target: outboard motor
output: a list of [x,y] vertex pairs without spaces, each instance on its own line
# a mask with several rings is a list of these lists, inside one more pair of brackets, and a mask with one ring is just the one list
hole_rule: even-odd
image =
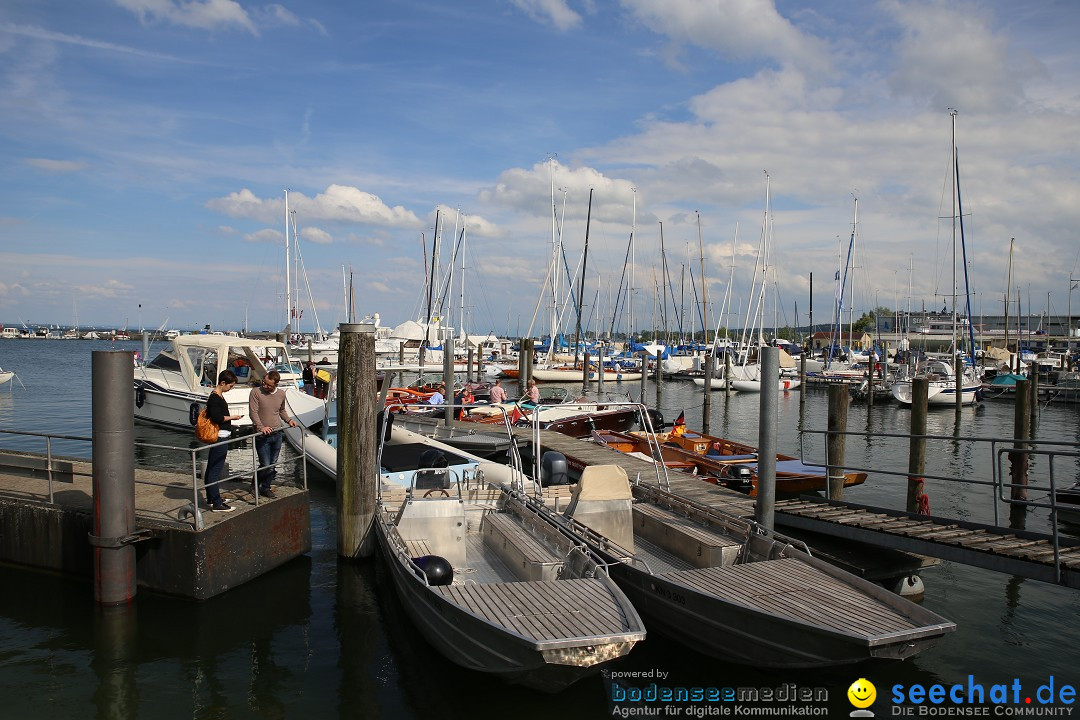
[[412,560],[424,573],[427,579],[428,584],[432,586],[444,586],[451,585],[453,581],[453,568],[450,562],[441,556],[433,555],[426,555]]
[[569,478],[568,465],[566,458],[563,454],[555,451],[546,451],[541,458],[541,486],[546,487],[554,485],[566,485],[570,484]]
[[732,465],[727,467],[726,477],[730,480],[726,484],[733,489],[745,492],[750,492],[753,487],[753,483],[752,478],[753,472],[751,468],[743,465]]
[[666,426],[662,412],[654,408],[647,408],[646,410],[651,420],[652,428],[655,432],[659,432]]

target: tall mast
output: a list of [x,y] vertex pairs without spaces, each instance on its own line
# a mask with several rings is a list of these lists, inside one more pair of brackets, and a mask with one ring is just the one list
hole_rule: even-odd
[[708,343],[707,332],[709,326],[708,319],[707,288],[703,250],[700,213],[696,210],[699,247],[700,274],[702,289],[702,314],[703,344]]
[[952,301],[952,350],[954,357],[958,349],[957,338],[957,311],[956,307],[957,297],[956,266],[956,241],[957,219],[956,207],[957,201],[957,192],[955,166],[956,154],[956,144],[955,133],[957,110],[950,108],[949,112],[951,119],[951,156],[950,163],[953,170],[952,175],[952,204],[951,208],[952,232],[952,288],[953,292]]
[[636,188],[632,188],[633,196],[633,203],[632,226],[630,241],[630,268],[628,300],[629,308],[628,346],[632,341],[635,328],[634,323],[634,299],[635,277],[635,246],[636,224]]
[[287,339],[291,332],[291,313],[292,309],[291,290],[290,263],[290,216],[288,202],[288,188],[284,189],[285,199],[285,211],[284,215],[285,229],[285,266],[286,280],[285,285],[286,289],[285,298],[286,322],[284,333]]

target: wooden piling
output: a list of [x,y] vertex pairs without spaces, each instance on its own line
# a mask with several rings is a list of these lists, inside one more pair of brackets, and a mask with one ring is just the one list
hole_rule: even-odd
[[582,388],[583,394],[587,394],[588,392],[590,381],[589,377],[590,363],[590,353],[586,351],[583,355],[582,374]]
[[1014,451],[1009,453],[1011,483],[1010,496],[1013,500],[1027,500],[1027,493],[1029,456],[1026,451],[1028,447],[1027,442],[1030,438],[1031,420],[1030,406],[1031,402],[1030,380],[1016,380],[1016,398],[1014,412]]
[[725,385],[725,396],[730,396],[732,391],[731,384],[731,364],[730,347],[725,350],[725,371],[724,375]]
[[919,512],[921,496],[925,493],[923,474],[925,470],[926,432],[927,424],[929,380],[923,376],[912,379],[912,389],[910,426],[908,476],[908,487],[906,505],[906,511],[915,513]]
[[847,417],[849,394],[846,384],[835,384],[828,387],[828,421],[827,450],[829,499],[841,499],[843,495],[844,481],[844,468],[846,437],[843,433],[847,431]]
[[1039,378],[1037,367],[1031,373],[1028,380],[1030,388],[1030,394],[1029,407],[1031,424],[1033,425],[1036,421],[1039,404],[1038,398]]
[[655,378],[656,390],[657,404],[659,404],[659,400],[662,394],[663,385],[662,370],[662,361],[660,352],[659,351],[655,357]]
[[474,348],[470,346],[467,351],[466,378],[466,382],[472,382],[474,379],[473,370],[474,372]]
[[705,434],[710,434],[711,398],[714,360],[712,352],[707,352],[704,356],[704,392],[702,416],[702,432]]
[[373,521],[376,507],[378,475],[376,464],[376,414],[375,329],[372,323],[342,323],[340,327],[340,344],[337,379],[338,383],[337,512],[337,553],[342,558],[365,558],[374,555]]

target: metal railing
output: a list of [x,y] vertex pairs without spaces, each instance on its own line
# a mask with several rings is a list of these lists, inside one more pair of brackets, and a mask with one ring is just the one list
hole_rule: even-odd
[[[132,443],[134,452],[140,448],[187,454],[189,458],[190,474],[191,505],[181,509],[177,519],[181,521],[190,514],[193,529],[201,530],[204,526],[200,509],[199,489],[207,487],[200,483],[200,466],[199,453],[207,452],[214,447],[244,443],[251,439],[252,464],[250,470],[224,476],[211,485],[219,485],[227,481],[251,479],[256,507],[260,502],[257,477],[259,471],[286,466],[294,462],[300,462],[302,487],[307,490],[306,450],[302,431],[299,458],[280,460],[264,467],[260,465],[254,441],[254,435],[246,435],[225,439],[217,443],[186,447],[136,441]],[[43,439],[45,446],[45,468],[27,468],[44,471],[46,475],[48,503],[55,503],[56,484],[61,481],[56,478],[59,474],[93,478],[93,472],[82,472],[73,467],[69,470],[59,465],[60,462],[76,462],[93,463],[92,457],[56,456],[53,451],[53,443],[57,440],[92,443],[92,437],[0,429],[0,435]],[[175,489],[176,484],[136,478],[136,484]],[[24,450],[9,449],[0,449],[0,456],[5,452],[32,452]],[[273,431],[284,432],[285,426]]]

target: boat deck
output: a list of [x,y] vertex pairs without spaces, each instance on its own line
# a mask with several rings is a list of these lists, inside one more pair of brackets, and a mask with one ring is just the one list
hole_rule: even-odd
[[470,583],[432,588],[446,597],[486,619],[512,629],[525,637],[538,641],[548,641],[618,635],[628,633],[628,619],[616,599],[598,579],[575,579],[569,580],[530,582]]
[[834,631],[859,635],[869,639],[884,637],[921,628],[921,624],[850,585],[795,558],[784,558],[747,563],[721,568],[715,567],[666,573],[665,577],[702,591],[714,594],[729,601],[747,605],[753,609],[792,622],[820,625]]

